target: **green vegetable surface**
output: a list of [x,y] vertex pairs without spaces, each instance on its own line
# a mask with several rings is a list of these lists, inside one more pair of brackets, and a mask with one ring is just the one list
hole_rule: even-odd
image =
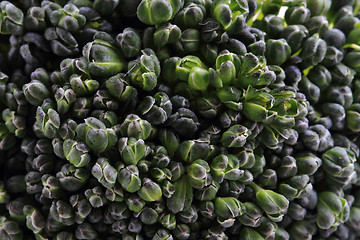
[[0,1],[0,240],[258,240],[356,240],[360,237],[360,0],[22,0]]

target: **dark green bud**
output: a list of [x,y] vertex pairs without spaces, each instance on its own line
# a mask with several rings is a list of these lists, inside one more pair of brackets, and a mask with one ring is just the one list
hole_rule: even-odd
[[74,165],[76,167],[82,167],[88,164],[89,163],[91,158],[89,154],[88,155],[89,150],[85,144],[80,142],[76,142],[76,141],[70,139],[66,139],[63,144],[64,155],[68,161]]
[[171,172],[172,178],[170,179],[174,182],[175,182],[185,173],[185,169],[181,163],[175,161],[171,161],[169,164],[168,168]]
[[69,81],[71,86],[71,87],[76,94],[76,95],[81,96],[85,96],[93,93],[97,91],[99,87],[99,82],[95,80],[90,79],[86,79],[88,78],[80,75],[74,74],[72,75],[71,76]]
[[[215,211],[217,215],[218,222],[221,224],[221,223],[225,223],[226,224],[223,224],[224,227],[228,227],[232,225],[234,221],[228,221],[235,218],[243,214],[243,207],[241,202],[235,198],[231,197],[220,197],[215,199]],[[227,219],[226,223],[225,222]]]
[[28,172],[25,176],[26,188],[27,193],[32,194],[38,193],[42,191],[41,178],[42,174],[41,173],[34,171],[30,171],[32,172]]
[[45,31],[44,36],[47,41],[49,41],[50,45],[51,51],[57,55],[62,57],[67,56],[71,56],[75,55],[79,53],[79,46],[77,41],[73,35],[71,33],[64,29],[59,27],[55,28],[52,28],[48,27]]
[[280,193],[289,198],[303,198],[309,195],[311,192],[313,188],[312,183],[311,185],[310,179],[308,175],[298,175],[292,177],[288,179],[284,182],[279,185],[278,189]]
[[[4,182],[0,181],[0,204],[8,203],[10,199],[10,196],[5,189],[5,185]],[[26,183],[24,182],[23,182],[24,184]]]
[[360,128],[358,123],[360,122],[360,104],[358,103],[354,103],[356,104],[352,104],[346,111],[346,117],[347,129],[348,127],[351,131],[358,132],[360,131]]
[[73,32],[79,30],[86,22],[86,17],[83,15],[79,13],[79,9],[73,4],[69,3],[70,4],[66,4],[63,8],[53,11],[50,16],[50,22],[51,22],[53,26],[62,28],[68,31]]
[[[190,55],[188,56],[186,56],[178,60],[176,64],[175,71],[176,78],[177,78],[183,81],[188,81],[190,72],[192,68],[197,67],[206,69],[206,66],[198,57]],[[172,74],[172,78],[174,77]]]
[[40,127],[46,137],[51,138],[55,137],[60,126],[60,117],[58,113],[54,110],[51,102],[44,101],[41,107],[40,106],[37,108],[36,115],[36,121],[37,123]]
[[360,71],[360,62],[359,58],[360,56],[360,51],[351,51],[345,55],[344,62],[345,64],[353,69],[358,72]]
[[125,190],[129,192],[135,192],[139,190],[141,186],[141,180],[139,176],[139,171],[137,167],[133,165],[130,165],[125,168],[121,169],[119,173],[118,174],[118,181]]
[[[167,59],[166,59],[163,64],[163,68],[162,72],[163,78],[166,83],[170,85],[173,85],[175,82],[176,84],[176,77],[174,77],[176,73],[176,67],[179,60],[181,60],[181,58],[177,57],[171,57]],[[188,77],[188,76],[189,75],[185,76]]]
[[247,168],[245,169],[251,168],[254,166],[255,162],[255,156],[253,150],[253,146],[249,145],[244,145],[244,146],[243,150],[242,150],[236,154],[236,157],[239,159],[240,163],[240,167],[243,168]]
[[208,97],[198,98],[196,101],[196,105],[198,110],[201,115],[207,118],[214,118],[220,110],[221,106],[221,104],[217,98],[213,96],[212,97]]
[[348,220],[350,211],[350,207],[345,199],[336,195],[335,193],[331,192],[321,192],[319,195],[319,201],[317,207],[317,215],[316,220],[317,226],[321,229],[328,229],[332,227],[336,227]]
[[68,112],[72,104],[75,102],[76,98],[76,94],[70,87],[66,86],[63,88],[58,88],[55,94],[55,99],[57,103],[57,110],[60,114],[64,114]]
[[[236,84],[244,89],[248,89],[249,85],[255,87],[266,86],[275,81],[277,75],[267,69],[265,66],[265,60],[262,56],[260,57],[255,56],[253,53],[248,53],[242,58],[242,62],[241,66],[240,71],[236,80]],[[274,46],[273,50],[276,50],[276,45],[272,45]],[[284,39],[281,39],[280,42]]]
[[123,57],[118,49],[116,48],[114,39],[108,34],[104,32],[97,32],[94,37],[94,41],[88,43],[84,46],[82,51],[83,55],[89,62],[89,71],[91,75],[101,77],[109,77],[114,75],[126,68],[126,63]]
[[2,1],[0,4],[0,11],[1,15],[0,24],[0,33],[3,34],[8,34],[21,35],[23,32],[23,25],[24,15],[22,11],[14,5],[11,3],[7,1]]
[[302,45],[302,50],[300,55],[302,59],[304,67],[315,66],[323,60],[325,56],[327,49],[327,45],[325,41],[321,39],[318,35],[314,35],[305,40]]
[[322,167],[325,172],[328,176],[328,180],[331,185],[338,187],[342,187],[348,184],[351,180],[354,174],[355,174],[354,169],[354,164],[356,160],[355,153],[351,150],[346,148],[338,147],[334,147],[326,151],[322,156],[322,160],[323,162]]
[[63,239],[71,240],[75,240],[75,238],[73,234],[74,233],[63,231],[58,233],[57,233],[54,239],[55,240],[65,240]]
[[62,166],[61,171],[56,174],[57,179],[59,179],[61,187],[67,191],[71,191],[71,192],[79,190],[87,181],[90,175],[88,171],[83,168],[77,168],[70,164],[66,164]]
[[2,119],[4,120],[5,124],[8,129],[10,133],[14,134],[16,137],[20,138],[24,138],[26,133],[25,130],[26,121],[25,118],[15,113],[15,111],[10,111],[9,107],[2,112]]
[[263,238],[261,234],[260,234],[255,230],[251,229],[253,228],[246,227],[241,229],[240,237],[239,240],[263,240],[266,238]]
[[300,154],[295,156],[297,169],[297,174],[301,174],[312,175],[316,172],[321,165],[322,163],[321,159],[319,158],[314,154],[310,152],[305,152],[304,153],[300,153]]
[[230,1],[219,1],[215,1],[211,3],[212,10],[212,14],[219,23],[223,26],[225,30],[229,31],[231,33],[237,33],[242,31],[245,25],[245,20],[249,10],[248,1],[241,1],[234,3]]
[[74,120],[70,119],[67,119],[60,127],[58,131],[59,134],[62,139],[73,139],[75,137],[77,124]]
[[296,53],[300,48],[302,44],[303,41],[308,37],[309,33],[307,29],[302,25],[289,25],[288,27],[284,28],[284,29],[281,33],[282,38],[286,39],[291,49],[292,54],[293,53]]
[[303,220],[307,212],[305,208],[301,206],[301,205],[294,202],[290,202],[288,212],[288,214],[292,219],[297,220]]
[[188,178],[189,180],[188,181],[193,188],[197,189],[201,189],[210,184],[210,182],[212,179],[210,173],[210,168],[207,162],[203,160],[199,159],[194,161],[191,165],[187,167]]
[[143,209],[145,205],[145,201],[143,200],[139,197],[135,195],[133,195],[126,199],[126,205],[128,206],[129,210],[134,211],[132,212],[138,213]]
[[275,170],[271,169],[267,169],[258,177],[259,185],[262,187],[273,189],[274,189],[277,183],[277,173]]
[[106,205],[107,200],[105,197],[105,195],[102,190],[99,186],[98,186],[91,189],[87,189],[84,193],[89,202],[92,207],[97,208],[102,207],[105,203]]
[[41,179],[43,187],[42,192],[42,196],[43,196],[50,199],[57,199],[62,197],[63,195],[63,189],[60,184],[60,182],[58,178],[49,174],[44,174]]
[[[332,77],[330,72],[327,68],[322,65],[316,65],[310,70],[308,75],[307,76],[308,79],[319,88],[321,92],[323,92],[327,90],[331,83]],[[306,79],[305,77],[302,79]]]
[[114,167],[110,165],[108,159],[104,158],[99,158],[96,163],[92,168],[91,174],[106,188],[110,188],[114,186],[116,181],[118,172],[117,171]]
[[297,171],[296,159],[291,156],[285,156],[282,160],[280,166],[278,166],[277,171],[277,176],[280,178],[288,178],[296,175]]
[[130,78],[133,83],[137,86],[141,88],[146,91],[150,91],[154,89],[157,83],[157,79],[160,74],[160,63],[153,50],[148,48],[141,51],[142,55],[137,59],[128,63],[128,70],[130,73]]
[[[91,114],[91,116],[96,118],[103,122],[107,128],[111,128],[116,126],[117,124],[117,118],[118,118],[115,112],[111,111],[101,110],[94,110]],[[114,130],[115,132],[115,129]]]
[[154,43],[158,48],[165,46],[166,44],[170,44],[174,43],[179,40],[181,35],[181,31],[179,27],[177,25],[173,25],[169,23],[164,23],[158,27],[154,34]]
[[165,122],[170,115],[172,110],[172,104],[167,94],[163,92],[159,92],[154,95],[154,97],[148,96],[146,96],[138,108],[138,112],[140,112],[145,118],[147,120],[152,124],[161,124]]
[[67,226],[73,225],[75,221],[74,218],[74,213],[73,209],[70,204],[61,200],[54,200],[50,208],[49,216],[55,220],[57,222],[59,222]]
[[45,30],[46,28],[45,16],[45,12],[43,8],[35,6],[33,6],[27,10],[27,13],[24,20],[24,26],[26,30],[33,31]]
[[242,104],[240,101],[241,95],[242,95],[242,91],[235,87],[226,86],[217,90],[216,94],[220,101],[224,103],[227,107],[233,110],[238,111],[242,110],[243,105]]
[[197,67],[193,67],[190,71],[189,74],[188,83],[191,89],[203,91],[207,91],[206,90],[209,84],[209,71],[205,70],[207,69]]
[[347,43],[359,45],[360,41],[359,42],[360,28],[356,26],[355,27],[355,28],[351,30],[352,31],[348,34],[347,39]]
[[329,116],[334,122],[339,122],[345,119],[346,116],[345,109],[343,106],[337,103],[326,103],[322,105],[322,111],[323,111],[325,115]]
[[145,150],[146,146],[143,140],[141,139],[137,140],[134,138],[120,138],[118,142],[118,149],[124,162],[128,165],[136,165],[138,161],[142,159],[145,155]]
[[299,24],[303,24],[309,20],[311,13],[309,9],[304,6],[293,6],[295,7],[290,7],[286,10],[285,17],[286,22],[290,25]]
[[204,5],[193,2],[188,1],[184,8],[181,9],[178,13],[175,18],[175,21],[176,25],[177,25],[183,29],[196,28],[198,28],[201,23],[202,23],[204,18],[206,14],[206,9]]
[[119,2],[119,0],[95,0],[93,3],[93,8],[102,15],[111,15],[114,11],[117,6],[118,6]]
[[279,37],[280,33],[282,32],[285,27],[285,20],[282,18],[272,14],[268,14],[270,15],[266,15],[261,21],[255,21],[253,25],[254,27],[258,27],[259,28],[265,32],[269,34],[269,38],[275,39]]
[[219,116],[220,122],[222,128],[228,128],[235,124],[240,123],[240,122],[242,118],[240,113],[236,111],[228,109],[228,110],[224,112]]
[[217,192],[219,191],[220,185],[218,182],[214,181],[212,181],[209,185],[203,188],[196,191],[195,194],[195,198],[201,201],[210,201],[214,199],[215,199]]
[[151,175],[154,180],[159,183],[165,181],[167,181],[171,179],[171,171],[169,169],[165,168],[154,167],[151,171]]
[[179,0],[171,0],[173,1],[161,0],[152,1],[146,0],[142,0],[142,2],[138,5],[137,10],[137,17],[144,23],[148,25],[158,25],[161,23],[169,21],[182,7],[184,3],[183,1]]
[[111,188],[107,188],[105,193],[106,197],[109,201],[115,202],[119,202],[123,201],[124,197],[123,199],[124,194],[123,189],[120,185],[116,184],[115,185],[115,186]]
[[264,56],[265,54],[266,48],[266,44],[264,40],[261,40],[257,41],[249,45],[248,48],[249,52],[250,52],[258,56]]
[[162,192],[160,187],[158,184],[147,178],[145,178],[144,180],[143,178],[143,183],[141,188],[138,192],[138,195],[144,200],[148,202],[158,201],[161,197],[162,196]]
[[245,127],[241,125],[233,125],[233,126],[229,128],[226,132],[223,133],[221,140],[222,145],[223,145],[226,147],[230,147],[238,148],[244,146],[245,142],[246,144],[246,139],[250,134],[249,130]]
[[151,225],[157,222],[158,218],[158,214],[154,209],[147,207],[143,209],[140,214],[140,218],[141,222],[147,225]]
[[174,239],[172,235],[170,234],[168,230],[164,229],[159,229],[153,237],[152,240],[172,240]]
[[176,225],[176,219],[174,214],[162,214],[159,219],[161,225],[162,225],[166,228],[170,230],[171,230],[175,229]]
[[142,119],[136,115],[134,114],[129,114],[121,125],[120,127],[120,131],[123,136],[132,137],[136,138],[137,139],[141,139],[146,140],[150,135],[152,131],[152,127],[150,123],[147,121]]
[[274,102],[274,98],[271,94],[249,87],[245,93],[245,98],[243,104],[243,111],[242,111],[247,118],[255,122],[262,122],[266,120],[266,119],[270,119],[273,117],[272,116],[268,109],[269,109],[273,106]]
[[136,98],[137,94],[137,90],[134,87],[130,86],[129,82],[125,80],[124,75],[122,74],[118,74],[106,80],[106,87],[111,95],[115,97],[120,101],[123,102],[132,99]]
[[234,38],[230,38],[228,42],[226,44],[227,49],[232,52],[243,56],[247,51],[245,44],[240,41],[239,40]]
[[109,92],[110,91],[104,90],[98,90],[95,94],[93,100],[93,104],[96,109],[112,110],[114,111],[118,109],[119,107],[119,103],[115,100],[112,97]]
[[107,211],[115,221],[124,220],[122,219],[127,219],[130,217],[131,213],[124,202],[111,202],[107,208]]
[[125,28],[122,33],[119,33],[116,37],[116,41],[120,47],[122,52],[126,58],[131,58],[139,55],[140,54],[141,46],[141,40],[140,36],[135,29],[131,28]]
[[166,128],[161,128],[163,129],[160,129],[158,134],[161,144],[167,149],[167,153],[168,151],[170,157],[172,157],[180,145],[180,141],[178,136],[172,131]]
[[235,79],[237,73],[240,69],[241,61],[239,57],[237,55],[226,50],[224,50],[217,56],[215,65],[216,69],[216,72],[221,81],[220,84],[215,85],[220,85],[215,87],[222,87],[226,85],[231,84]]
[[174,236],[175,237],[180,240],[184,240],[189,239],[191,232],[190,228],[185,224],[177,224],[176,228],[172,231],[172,232]]
[[77,225],[75,232],[75,237],[78,239],[95,239],[98,237],[98,233],[96,231],[92,226],[91,224],[87,223],[83,223],[79,225]]
[[23,212],[25,216],[26,214],[26,224],[27,228],[31,230],[34,234],[40,233],[43,229],[45,226],[45,219],[41,212],[37,209],[29,205],[27,205],[23,208]]
[[178,214],[179,218],[180,221],[184,223],[193,223],[195,224],[198,219],[198,208],[193,205],[188,209],[186,210],[181,212]]
[[204,217],[210,219],[214,219],[216,215],[215,214],[215,207],[213,202],[209,201],[204,201],[203,203],[202,201],[199,210],[200,214]]
[[338,84],[341,85],[350,85],[352,82],[354,78],[354,76],[356,72],[352,69],[342,63],[341,63],[334,65],[330,72],[331,72],[333,82]]
[[17,222],[8,219],[4,216],[0,217],[0,236],[5,240],[19,240],[23,239],[23,233]]
[[329,102],[333,102],[341,104],[345,108],[349,108],[353,101],[353,97],[352,90],[347,86],[342,86],[340,87],[331,87],[327,92],[327,98]]
[[242,204],[244,213],[238,217],[237,218],[241,224],[251,227],[257,227],[260,225],[262,218],[262,213],[259,207],[258,207],[254,204],[250,202],[246,202]]
[[318,125],[311,126],[308,130],[304,132],[301,138],[305,146],[310,149],[314,151],[318,151],[321,152],[333,146],[333,140],[332,140],[330,132],[323,125],[317,124]]
[[29,83],[22,86],[24,87],[22,88],[26,99],[29,103],[35,106],[40,106],[43,102],[44,100],[50,96],[50,93],[46,87],[43,83],[37,80],[33,80]]
[[175,188],[175,192],[174,193],[171,197],[167,199],[167,206],[171,212],[175,214],[179,212],[184,211],[190,208],[193,198],[193,190],[191,186],[188,182],[188,177],[184,176],[178,180],[174,183]]
[[62,84],[64,84],[66,80],[68,80],[74,73],[76,77],[77,76],[90,77],[89,71],[88,68],[88,63],[85,58],[67,58],[60,62],[60,70],[62,78],[62,81],[53,79],[54,75],[53,77],[54,72],[53,72],[51,77],[50,78],[53,83]]
[[305,220],[300,220],[302,221],[293,221],[288,230],[289,234],[292,239],[297,240],[309,239],[309,236],[313,236],[316,233],[317,229],[316,225],[315,225],[310,222]]
[[289,204],[289,200],[285,197],[282,195],[270,190],[266,190],[260,187],[254,183],[253,182],[250,184],[256,194],[256,199],[259,205],[266,213],[269,218],[273,221],[278,222],[282,220],[284,215],[287,211]]
[[266,57],[269,64],[280,65],[283,63],[290,57],[291,49],[286,40],[285,39],[273,40],[275,39],[271,39],[267,41],[266,42]]
[[105,124],[99,120],[93,117],[88,117],[90,118],[85,119],[85,123],[82,123],[77,126],[76,131],[78,138],[84,141],[90,148],[96,152],[103,152],[108,150],[115,146],[117,139],[117,137],[113,129],[109,128],[106,128]]
[[198,159],[204,159],[206,160],[210,153],[210,145],[208,140],[204,139],[199,139],[195,140],[188,140],[181,143],[178,152],[180,159],[186,162],[190,163]]
[[321,36],[326,42],[328,46],[333,46],[339,49],[341,49],[344,44],[345,44],[346,38],[345,34],[340,30],[335,28],[331,29],[329,29],[322,34],[321,35]]
[[178,42],[176,42],[174,46],[177,50],[178,51],[182,53],[188,53],[197,52],[200,50],[201,40],[200,32],[198,30],[194,29],[187,29],[183,31],[182,30],[181,36]]
[[307,6],[310,11],[312,16],[325,15],[328,11],[329,10],[331,5],[331,1],[327,0],[312,0],[307,2]]
[[[343,58],[343,52],[336,48],[337,47],[332,46],[328,46],[327,49],[326,54],[322,62],[321,62],[324,66],[328,67],[333,66],[341,62]],[[344,62],[347,64],[348,64],[346,61]],[[351,67],[351,64],[350,65]]]

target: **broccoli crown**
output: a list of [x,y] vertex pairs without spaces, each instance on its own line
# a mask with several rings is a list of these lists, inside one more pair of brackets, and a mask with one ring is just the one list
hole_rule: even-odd
[[296,239],[360,239],[360,127],[360,2],[353,0],[340,1],[332,0],[120,0],[13,0],[0,3],[0,240],[50,239],[61,240],[85,239],[92,240],[175,240]]

